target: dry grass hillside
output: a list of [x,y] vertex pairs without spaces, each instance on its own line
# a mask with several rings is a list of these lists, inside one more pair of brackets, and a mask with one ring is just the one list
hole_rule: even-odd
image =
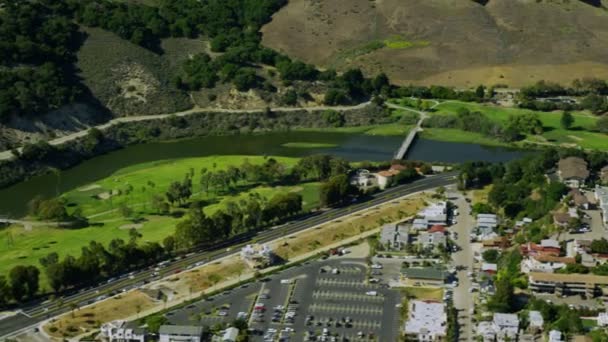
[[604,8],[596,8],[576,0],[490,0],[486,7],[469,0],[290,0],[289,4],[275,15],[272,22],[263,28],[264,44],[310,63],[340,69],[356,65],[371,73],[384,71],[397,83],[441,84],[465,87],[482,83],[521,86],[543,79],[567,83],[573,79],[588,76],[608,78],[608,11]]

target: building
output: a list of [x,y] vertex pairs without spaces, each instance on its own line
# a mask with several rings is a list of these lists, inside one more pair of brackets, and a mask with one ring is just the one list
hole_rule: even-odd
[[434,203],[421,210],[418,214],[419,217],[426,219],[428,225],[441,225],[445,226],[447,223],[447,211],[448,211],[446,202],[437,202],[439,203]]
[[428,220],[425,218],[415,218],[412,225],[412,229],[417,230],[427,230],[429,226]]
[[103,324],[100,329],[100,334],[102,338],[111,342],[145,342],[147,333],[145,328],[141,328],[137,327],[134,323],[127,322],[123,320],[118,320]]
[[495,275],[497,272],[497,264],[493,263],[482,263],[481,267],[481,271],[486,274],[491,275]]
[[203,333],[203,328],[199,326],[191,326],[169,325],[162,325],[159,330],[159,342],[201,342]]
[[598,326],[604,327],[608,326],[608,312],[602,312],[598,314],[597,321]]
[[417,243],[419,244],[424,248],[435,248],[441,245],[446,247],[447,240],[446,235],[441,232],[432,232],[423,232],[418,235]]
[[590,274],[563,274],[553,273],[529,272],[529,289],[536,293],[543,292],[555,293],[558,295],[583,295],[589,298],[600,297],[605,297],[608,291],[604,292],[608,284],[608,276],[601,276]]
[[548,342],[562,342],[564,341],[561,332],[556,330],[551,330],[549,333],[548,338]]
[[350,179],[350,183],[355,186],[359,188],[366,188],[378,185],[377,182],[376,176],[369,171],[365,169],[358,169],[355,173]]
[[383,226],[380,237],[380,241],[386,249],[391,250],[401,250],[408,243],[409,239],[409,226],[402,223],[397,224],[388,224]]
[[409,268],[403,268],[401,273],[401,282],[406,286],[443,286],[446,280],[447,280],[448,272],[440,268],[434,267],[411,267]]
[[600,182],[605,185],[608,185],[608,165],[606,165],[600,170],[599,174]]
[[574,188],[570,190],[569,195],[571,198],[571,204],[580,209],[587,210],[589,209],[589,201],[587,197],[577,188]]
[[499,341],[509,340],[511,341],[516,340],[519,330],[519,317],[515,314],[495,313],[493,319],[493,323],[495,327],[496,331],[496,335]]
[[529,324],[528,328],[531,333],[538,333],[542,331],[544,327],[544,320],[541,313],[538,311],[529,311]]
[[604,187],[596,186],[595,191],[595,197],[597,201],[598,208],[600,211],[602,219],[603,224],[607,227],[608,227],[608,187]]
[[399,172],[400,171],[392,170],[387,170],[385,171],[381,171],[375,174],[375,176],[377,180],[378,187],[382,190],[386,189],[387,188],[391,185],[392,181],[392,180]]
[[477,335],[481,337],[484,342],[488,342],[497,340],[500,341],[516,341],[519,333],[519,320],[516,314],[495,313],[492,321],[483,321],[478,324],[477,329]]
[[427,301],[414,300],[409,303],[408,318],[405,324],[405,334],[409,340],[424,341],[441,341],[445,340],[447,332],[447,316],[444,304],[442,303]]
[[488,229],[492,230],[498,227],[498,223],[499,223],[497,215],[493,214],[478,214],[476,220],[477,218],[477,227],[481,229]]
[[577,157],[566,157],[568,158],[561,159],[558,163],[558,169],[557,173],[559,178],[563,183],[572,188],[578,188],[583,187],[590,174],[587,163],[584,159]]
[[271,248],[267,245],[254,244],[252,245],[247,245],[241,249],[241,257],[250,267],[255,268],[262,268],[270,266],[274,263],[275,256]]
[[217,335],[212,338],[212,342],[236,342],[239,334],[239,329],[238,329],[234,327],[230,327],[222,331],[220,335]]
[[522,260],[521,269],[523,273],[537,272],[550,273],[554,273],[555,271],[565,267],[569,264],[573,264],[577,262],[574,257],[561,257],[550,255],[534,255]]

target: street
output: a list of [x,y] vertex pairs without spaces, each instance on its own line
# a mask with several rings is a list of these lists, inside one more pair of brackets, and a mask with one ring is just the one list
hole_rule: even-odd
[[472,285],[467,273],[473,271],[473,252],[469,236],[471,229],[475,225],[474,218],[469,214],[470,210],[470,206],[459,192],[448,190],[448,197],[458,208],[460,215],[456,217],[458,221],[456,225],[452,226],[451,230],[458,233],[457,245],[460,247],[458,252],[452,254],[452,267],[461,267],[457,274],[458,281],[458,285],[454,290],[454,307],[459,311],[460,336],[460,340],[471,342],[473,339],[473,331],[471,309],[474,308],[474,295],[468,291]]

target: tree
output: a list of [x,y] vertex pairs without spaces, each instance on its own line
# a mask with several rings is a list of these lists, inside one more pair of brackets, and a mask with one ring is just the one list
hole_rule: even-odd
[[597,130],[603,133],[607,133],[608,135],[608,115],[605,115],[598,119],[597,123],[596,121],[596,126]]
[[8,282],[5,276],[0,276],[0,307],[5,307],[8,303],[10,299],[11,295],[11,290]]
[[351,197],[358,195],[358,190],[352,185],[350,183],[347,175],[337,175],[332,177],[321,185],[320,194],[320,200],[322,205],[327,206],[341,205],[350,201]]
[[483,252],[482,255],[483,260],[488,263],[497,263],[500,254],[497,250],[493,249],[488,249]]
[[175,246],[176,244],[175,239],[171,234],[163,239],[163,246],[166,252],[170,254],[175,250]]
[[166,317],[162,315],[153,315],[146,318],[146,323],[148,331],[152,333],[158,333],[160,326],[165,324],[167,321]]
[[515,308],[513,307],[514,301],[514,289],[508,276],[498,277],[498,278],[495,282],[495,294],[488,303],[488,307],[495,312],[510,312]]
[[572,114],[568,111],[564,111],[562,114],[560,122],[563,129],[570,129],[574,123],[574,118]]
[[475,94],[478,99],[483,100],[485,96],[485,87],[483,85],[479,85],[476,89]]
[[12,295],[15,300],[19,301],[32,298],[38,291],[39,283],[39,270],[34,266],[28,266],[18,265],[13,267],[9,273],[10,283],[10,287],[12,291]]

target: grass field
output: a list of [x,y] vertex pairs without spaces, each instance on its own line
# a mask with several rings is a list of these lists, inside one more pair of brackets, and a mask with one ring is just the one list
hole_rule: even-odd
[[429,300],[442,301],[443,297],[443,289],[439,288],[412,287],[406,287],[401,290],[404,295],[420,300]]
[[[128,240],[129,228],[137,228],[142,235],[142,241],[160,241],[173,232],[176,224],[181,219],[168,215],[164,216],[156,215],[150,203],[153,193],[163,196],[172,181],[181,181],[190,170],[194,169],[195,175],[193,179],[193,199],[205,200],[204,212],[209,215],[221,208],[229,201],[237,201],[255,192],[267,198],[279,193],[296,192],[302,195],[305,211],[319,205],[318,192],[321,183],[307,183],[291,186],[260,186],[244,183],[241,190],[226,195],[204,194],[200,192],[199,180],[200,170],[205,167],[210,171],[224,169],[231,165],[238,167],[246,159],[253,164],[262,164],[266,157],[222,156],[207,157],[160,161],[135,165],[117,171],[111,176],[62,195],[71,209],[81,208],[83,215],[89,217],[90,227],[79,229],[62,229],[36,226],[29,230],[17,225],[0,230],[0,274],[7,274],[12,267],[19,264],[29,264],[38,265],[40,258],[52,252],[57,252],[60,256],[71,255],[78,257],[81,247],[94,240],[107,246],[112,239],[119,238]],[[117,209],[122,204],[126,204],[134,210],[137,223],[131,218],[124,218]],[[276,160],[288,167],[294,166],[298,159],[294,158],[276,157]],[[123,194],[106,197],[109,193],[121,190]],[[127,195],[126,190],[130,185],[134,189]],[[43,287],[47,283],[43,276],[41,282]],[[147,181],[151,181],[155,184],[152,188]]]
[[[608,149],[608,137],[604,134],[595,131],[595,125],[598,118],[585,111],[573,112],[575,120],[572,129],[567,130],[561,127],[561,111],[551,112],[537,112],[525,109],[500,107],[491,105],[456,101],[446,101],[436,106],[432,115],[454,115],[461,108],[466,108],[472,111],[478,111],[483,113],[492,120],[501,123],[505,123],[511,115],[520,115],[528,113],[537,113],[543,125],[544,133],[539,136],[528,136],[526,141],[547,144],[562,144],[570,146],[579,146],[586,149]],[[426,137],[432,139],[456,142],[469,142],[490,145],[506,145],[497,140],[485,137],[479,134],[452,129],[428,129],[422,134]]]
[[407,125],[399,123],[392,123],[386,124],[367,126],[347,127],[323,128],[306,128],[296,129],[299,131],[320,131],[325,132],[348,133],[359,133],[367,135],[373,135],[392,136],[394,135],[403,136],[407,135],[412,127],[411,125]]

